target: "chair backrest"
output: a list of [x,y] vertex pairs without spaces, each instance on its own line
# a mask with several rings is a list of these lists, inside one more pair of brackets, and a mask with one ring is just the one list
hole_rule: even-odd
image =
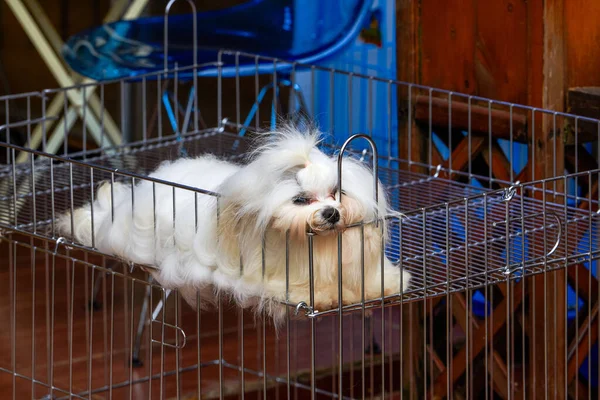
[[[366,22],[372,0],[254,0],[226,9],[194,14],[182,14],[169,16],[168,68],[172,69],[176,65],[183,67],[193,64],[193,23],[195,17],[197,22],[198,64],[207,64],[198,75],[216,75],[217,71],[214,66],[217,51],[221,49],[240,51],[309,64],[317,63],[336,54],[354,40]],[[164,31],[164,15],[127,21],[119,21],[86,30],[69,38],[63,49],[63,55],[68,64],[77,72],[97,80],[115,79],[136,76],[164,69],[163,45]],[[257,68],[253,62],[236,69],[240,75],[254,74]],[[260,73],[273,72],[273,63],[265,63],[258,68]],[[221,71],[224,77],[235,74],[235,70],[226,68]],[[324,7],[328,8],[326,13],[314,11]]]

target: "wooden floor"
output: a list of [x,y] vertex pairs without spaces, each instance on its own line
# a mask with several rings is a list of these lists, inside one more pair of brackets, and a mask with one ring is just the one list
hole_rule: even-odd
[[[18,243],[2,240],[0,244],[0,321],[0,391],[4,398],[40,398],[51,393],[57,398],[67,397],[101,399],[218,398],[221,390],[231,398],[238,398],[244,384],[245,398],[262,398],[262,390],[267,389],[268,398],[287,398],[288,354],[291,398],[310,398],[311,340],[311,324],[305,319],[290,322],[288,337],[286,325],[278,331],[247,313],[223,304],[222,335],[219,335],[219,313],[215,310],[196,312],[173,296],[169,298],[165,311],[164,338],[162,319],[146,326],[140,357],[142,366],[132,365],[131,348],[146,290],[144,272],[135,270],[132,275],[121,265],[114,265],[115,273],[106,273],[89,265],[44,251],[43,244],[36,250]],[[344,363],[351,371],[344,370],[349,389],[348,396],[360,398],[362,376],[359,367],[352,367],[352,360],[360,364],[364,353],[368,391],[379,391],[373,387],[380,374],[381,356],[362,352],[362,328],[360,315],[344,317]],[[337,358],[338,328],[336,318],[326,317],[315,322],[315,380],[317,389],[327,391],[335,387]],[[387,376],[396,374],[391,354],[397,352],[400,341],[390,313],[386,312]],[[381,337],[381,320],[377,311],[367,326],[367,337]],[[100,290],[92,307],[92,286],[100,281]],[[184,343],[182,333],[168,325],[179,326],[186,336],[185,347],[176,350],[175,345]],[[156,288],[151,291],[154,304],[160,299],[162,291]],[[107,261],[89,256],[89,262],[101,266]],[[261,376],[265,365],[268,377],[265,381]]]

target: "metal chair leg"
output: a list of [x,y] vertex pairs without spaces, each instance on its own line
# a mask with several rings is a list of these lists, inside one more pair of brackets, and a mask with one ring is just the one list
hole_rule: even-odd
[[[99,311],[101,308],[101,304],[97,301],[97,297],[101,287],[103,281],[105,276],[105,272],[100,272],[99,275],[95,281],[89,306],[92,311]],[[93,274],[96,271],[92,271]]]
[[[153,279],[151,275],[148,280],[149,284],[146,289],[146,291],[139,317],[136,335],[132,351],[132,363],[133,367],[140,367],[144,365],[140,357],[142,338],[147,324],[157,320],[158,316],[163,309],[164,303],[162,299],[160,299],[153,311],[149,320],[147,319],[148,309],[153,306],[150,303],[150,295]],[[168,288],[165,292],[165,303],[171,292]]]
[[[174,133],[176,134],[176,139],[180,144],[179,153],[183,156],[187,156],[187,152],[183,146],[182,138],[182,134],[188,132],[188,128],[190,124],[193,108],[195,91],[193,86],[189,91],[187,104],[184,110],[178,101],[178,99],[174,98],[172,104],[170,95],[168,91],[164,91],[162,98],[163,105]],[[182,129],[179,129],[176,113],[180,113],[184,115]]]
[[[144,365],[140,358],[141,342],[146,322],[146,318],[149,306],[150,298],[150,293],[152,289],[151,283],[146,288],[144,299],[140,313],[138,323],[137,331],[135,340],[132,351],[132,367],[140,367]],[[152,282],[152,276],[148,279],[150,283]]]
[[[92,311],[98,311],[102,308],[102,304],[97,299],[99,293],[101,289],[101,285],[106,277],[106,273],[101,271],[100,270],[98,277],[95,279],[94,286],[92,289],[92,294],[89,306]],[[107,266],[108,269],[112,270],[112,263]],[[93,274],[96,271],[92,271]]]
[[[292,94],[296,99],[297,103],[294,103],[296,110],[290,110],[290,113],[293,112],[297,115],[308,115],[308,109],[300,86],[288,79],[281,79],[275,89],[275,96],[279,98],[279,91],[280,87],[290,87],[293,93]],[[262,88],[257,97],[240,130],[239,135],[244,136],[247,130],[256,114],[261,103],[269,91],[273,89],[274,83],[270,82]],[[274,128],[276,123],[277,114],[274,106],[272,104],[271,109],[271,128]]]
[[373,331],[372,326],[372,317],[373,316],[369,315],[365,317],[365,324],[367,328],[366,336],[372,338],[370,343],[367,342],[364,350],[365,354],[370,354],[377,355],[381,354],[381,348]]

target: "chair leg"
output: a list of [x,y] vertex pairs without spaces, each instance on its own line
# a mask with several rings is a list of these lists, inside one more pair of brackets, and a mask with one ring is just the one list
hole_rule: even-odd
[[188,132],[188,127],[189,125],[194,104],[194,88],[192,85],[189,92],[187,106],[186,105],[184,120],[182,128],[182,132]]
[[163,93],[162,98],[163,105],[167,114],[170,123],[173,131],[176,135],[180,132],[179,131],[177,123],[177,119],[175,113],[176,111],[174,110],[170,100],[169,94],[167,90],[166,89]]
[[[141,342],[145,327],[148,309],[150,305],[150,293],[152,288],[150,283],[146,288],[146,292],[144,298],[144,302],[143,302],[139,317],[137,330],[135,340],[132,351],[132,367],[140,367],[144,365],[140,358]],[[152,277],[149,278],[149,283],[153,282],[152,281]]]
[[[103,281],[105,277],[105,273],[104,272],[100,272],[98,277],[97,277],[95,281],[89,306],[92,311],[99,311],[101,308],[101,304],[97,301],[97,297],[101,287]],[[95,273],[94,269],[91,273]]]
[[366,343],[366,346],[364,350],[365,354],[369,354],[372,352],[373,355],[377,355],[381,354],[381,348],[373,331],[372,326],[372,315],[365,316],[365,324],[367,332],[364,335],[372,341]]
[[[102,304],[97,299],[99,293],[101,289],[101,286],[105,278],[107,273],[100,271],[98,277],[95,279],[94,286],[92,289],[92,294],[89,306],[92,311],[98,311],[102,308]],[[112,263],[106,267],[112,271]],[[93,274],[96,271],[92,271]]]
[[146,289],[146,291],[139,317],[136,335],[132,350],[132,363],[133,367],[140,367],[144,365],[140,357],[142,339],[146,325],[157,320],[158,316],[162,310],[165,302],[166,302],[171,292],[169,289],[165,290],[164,303],[162,297],[158,302],[151,315],[149,321],[147,318],[148,311],[152,304],[150,304],[150,295],[153,279],[151,275],[148,280],[149,284]]
[[[182,139],[182,133],[186,133],[190,124],[194,104],[195,92],[194,87],[192,87],[189,92],[187,104],[184,110],[182,110],[177,99],[173,98],[174,108],[171,102],[171,98],[168,91],[165,90],[162,96],[162,101],[172,128],[176,136],[176,140],[180,143],[179,153],[183,156],[187,156],[187,152],[183,146]],[[178,125],[178,121],[175,113],[178,113],[183,111],[184,119],[181,131]]]
[[[191,87],[188,95],[187,106],[183,109],[176,98],[171,99],[170,93],[166,89],[163,93],[162,98],[163,105],[167,113],[169,121],[174,133],[179,137],[182,133],[187,132],[191,121],[192,113],[194,110],[194,96],[195,92],[194,87]],[[181,131],[179,128],[175,112],[183,114],[184,118]],[[175,104],[175,107],[171,104]]]
[[[294,119],[298,119],[303,116],[307,117],[309,114],[305,99],[300,86],[288,79],[281,79],[275,89],[276,102],[279,97],[279,89],[282,87],[290,87],[296,100],[292,103],[296,106],[297,102],[297,110],[288,110],[289,114],[294,114]],[[273,89],[274,84],[271,82],[264,86],[259,93],[239,132],[239,136],[244,136],[246,132],[257,112],[260,105],[269,91]],[[276,108],[272,102],[271,109],[271,129],[275,128],[277,117]]]

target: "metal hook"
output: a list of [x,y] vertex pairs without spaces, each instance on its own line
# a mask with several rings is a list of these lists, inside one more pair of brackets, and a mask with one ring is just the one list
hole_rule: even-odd
[[56,242],[55,245],[54,253],[57,254],[58,252],[59,245],[62,243],[66,243],[66,239],[63,237],[59,237]]
[[374,180],[374,191],[375,201],[377,206],[375,210],[376,215],[375,216],[377,227],[379,224],[379,220],[378,216],[379,212],[378,207],[379,203],[378,184],[378,155],[376,145],[370,136],[363,134],[355,134],[346,140],[342,146],[337,160],[338,166],[338,184],[337,193],[338,201],[341,202],[342,184],[342,165],[343,155],[349,143],[358,138],[366,139],[369,144],[373,153],[372,164]]
[[516,193],[516,185],[518,185],[518,183],[515,185],[511,185],[510,187],[506,188],[502,195],[502,200],[504,201],[508,201],[512,200],[512,199]]
[[[164,15],[164,70],[166,75],[168,68],[168,18],[171,6],[178,0],[170,0],[168,4],[166,5]],[[191,0],[186,0],[190,6],[194,15],[193,22],[193,65],[196,66],[197,64],[197,52],[198,48],[197,43],[197,13],[195,3]]]
[[313,313],[313,309],[306,303],[307,302],[301,301],[296,306],[294,315],[299,315],[302,310],[303,310],[306,316]]
[[441,170],[442,168],[442,164],[438,164],[436,168],[436,171],[434,175],[434,178],[438,178]]

